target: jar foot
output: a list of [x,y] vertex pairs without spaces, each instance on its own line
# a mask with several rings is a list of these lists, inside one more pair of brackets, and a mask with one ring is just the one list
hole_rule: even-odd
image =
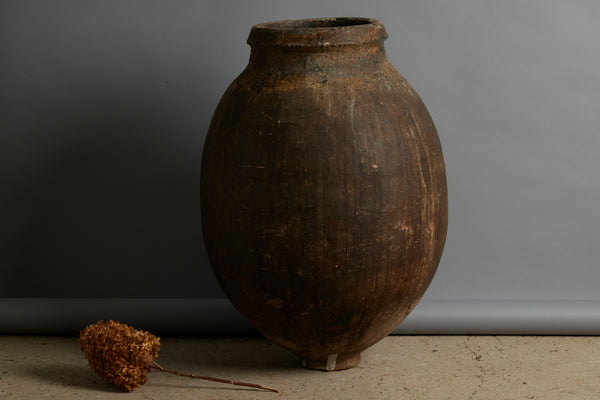
[[328,371],[332,371],[348,369],[354,367],[360,363],[360,353],[356,353],[354,354],[337,354],[329,355],[326,359],[318,360],[312,360],[304,359],[302,362],[302,366],[309,369],[312,369]]

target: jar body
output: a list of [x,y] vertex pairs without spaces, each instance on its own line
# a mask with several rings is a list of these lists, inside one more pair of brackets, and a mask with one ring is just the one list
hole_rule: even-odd
[[202,161],[201,198],[204,238],[212,267],[224,291],[235,307],[266,337],[303,358],[309,367],[332,370],[350,367],[358,363],[359,353],[387,335],[409,314],[425,292],[436,271],[445,241],[447,222],[447,194],[443,156],[435,127],[421,99],[386,58],[382,39],[351,45],[254,47],[248,68],[231,84],[217,107],[206,139]]

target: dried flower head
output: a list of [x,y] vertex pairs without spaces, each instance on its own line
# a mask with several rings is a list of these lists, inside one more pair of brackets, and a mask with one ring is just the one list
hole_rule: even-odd
[[151,369],[151,364],[158,355],[161,339],[146,331],[137,330],[127,325],[112,320],[108,322],[100,321],[95,324],[88,326],[80,332],[79,344],[91,368],[103,379],[125,392],[132,391],[147,381],[147,374]]
[[109,322],[100,321],[95,324],[88,326],[80,332],[79,344],[91,368],[106,381],[126,392],[132,391],[146,382],[148,373],[151,369],[186,377],[255,388],[275,392],[279,391],[271,388],[256,384],[190,374],[186,374],[164,368],[155,362],[160,346],[160,338],[146,331],[137,330],[125,324],[110,320]]

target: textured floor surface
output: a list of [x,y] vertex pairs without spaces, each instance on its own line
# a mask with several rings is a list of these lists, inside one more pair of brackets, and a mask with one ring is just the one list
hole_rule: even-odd
[[133,392],[123,393],[117,391],[97,377],[88,366],[74,337],[46,337],[0,336],[0,399],[204,399],[442,399],[462,400],[475,399],[511,400],[518,399],[559,399],[600,400],[600,337],[458,336],[389,336],[365,352],[360,366],[349,370],[329,373],[302,369],[294,356],[261,338],[163,338],[158,362],[164,367],[191,373],[260,384],[278,389],[280,393],[274,393],[175,376],[159,372],[151,373],[146,384]]

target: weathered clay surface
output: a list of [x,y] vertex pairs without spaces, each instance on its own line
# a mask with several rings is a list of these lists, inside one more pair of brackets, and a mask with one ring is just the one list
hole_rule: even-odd
[[387,35],[381,22],[364,19],[326,19],[269,23],[254,27],[248,40],[252,48],[249,65],[226,91],[213,117],[204,148],[201,185],[204,238],[212,266],[223,289],[236,308],[265,336],[303,358],[311,368],[338,369],[351,367],[359,361],[359,353],[391,332],[412,311],[433,278],[444,246],[447,224],[447,193],[443,157],[436,130],[428,112],[418,95],[387,59],[383,45]]

